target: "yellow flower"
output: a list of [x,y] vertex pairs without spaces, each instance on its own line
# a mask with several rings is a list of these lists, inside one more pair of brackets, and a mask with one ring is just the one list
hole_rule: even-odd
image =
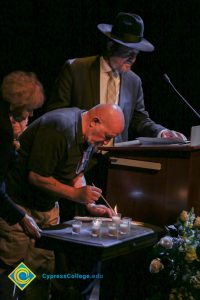
[[187,211],[185,211],[183,210],[180,215],[180,219],[182,222],[186,222],[188,219],[188,215]]
[[200,228],[200,217],[196,217],[194,224],[194,227],[199,228]]
[[149,268],[151,273],[159,273],[159,271],[161,271],[164,267],[164,266],[161,262],[159,258],[155,259],[154,259],[151,261],[150,268]]
[[196,249],[192,247],[189,247],[186,252],[185,260],[189,263],[191,263],[195,260],[199,260],[198,259],[196,252]]

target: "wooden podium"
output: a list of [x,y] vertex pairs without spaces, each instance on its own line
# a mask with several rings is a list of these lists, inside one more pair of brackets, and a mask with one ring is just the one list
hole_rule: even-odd
[[107,199],[113,207],[117,204],[118,211],[122,213],[122,215],[131,217],[135,220],[153,224],[161,226],[174,223],[182,210],[187,210],[194,207],[196,214],[200,215],[200,146],[196,147],[192,147],[188,145],[137,145],[129,147],[107,147],[106,150],[109,151],[109,158],[110,162],[108,170],[107,189],[106,195]]

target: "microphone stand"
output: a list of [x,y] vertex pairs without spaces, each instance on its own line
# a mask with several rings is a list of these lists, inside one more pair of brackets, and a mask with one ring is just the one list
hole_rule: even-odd
[[173,89],[179,96],[187,105],[200,120],[200,115],[188,102],[180,93],[175,87],[172,83],[170,79],[166,73],[163,75],[164,80],[168,83],[170,84],[170,85]]

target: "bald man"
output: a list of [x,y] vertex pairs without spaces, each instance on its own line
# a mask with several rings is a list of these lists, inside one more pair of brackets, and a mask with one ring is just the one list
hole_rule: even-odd
[[[52,111],[45,114],[33,122],[23,133],[20,137],[19,162],[17,166],[9,173],[7,183],[8,191],[14,201],[18,205],[26,212],[33,217],[40,228],[44,228],[50,225],[56,225],[59,221],[59,211],[57,201],[62,198],[68,208],[68,218],[73,218],[75,211],[75,204],[82,204],[92,213],[96,215],[104,215],[111,216],[112,213],[109,208],[102,205],[94,205],[94,202],[98,200],[102,192],[99,188],[87,185],[84,179],[84,172],[87,165],[88,161],[96,147],[107,143],[113,138],[122,132],[124,125],[124,116],[119,106],[108,104],[100,104],[88,111],[84,111],[77,108],[65,108]],[[53,273],[53,252],[34,248],[34,241],[29,238],[24,233],[18,225],[10,226],[5,222],[2,226],[4,233],[0,238],[0,259],[4,265],[11,266],[20,261],[23,260],[38,277],[32,284],[23,291],[23,299],[48,299],[48,282],[44,280],[40,280],[41,272]],[[6,235],[9,231],[9,239]],[[16,242],[18,246],[16,250]]]

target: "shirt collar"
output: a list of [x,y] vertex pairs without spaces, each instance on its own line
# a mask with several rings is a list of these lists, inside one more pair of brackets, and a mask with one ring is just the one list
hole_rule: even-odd
[[105,59],[101,56],[100,59],[100,67],[102,72],[107,73],[111,71],[112,71],[111,67],[109,66]]
[[78,114],[76,116],[76,140],[77,144],[81,144],[85,143],[83,141],[82,124],[82,114],[84,111],[85,110],[80,110]]
[[80,111],[76,116],[76,125],[77,123],[76,130],[76,143],[78,144],[81,151],[82,152],[83,152],[92,144],[90,144],[86,141],[83,140],[82,123],[82,114],[86,112],[86,110],[80,110]]
[[117,76],[118,78],[119,74],[116,70],[112,70],[112,69],[107,62],[103,57],[102,55],[100,58],[100,68],[101,72],[106,73],[110,72],[111,70],[116,78]]

